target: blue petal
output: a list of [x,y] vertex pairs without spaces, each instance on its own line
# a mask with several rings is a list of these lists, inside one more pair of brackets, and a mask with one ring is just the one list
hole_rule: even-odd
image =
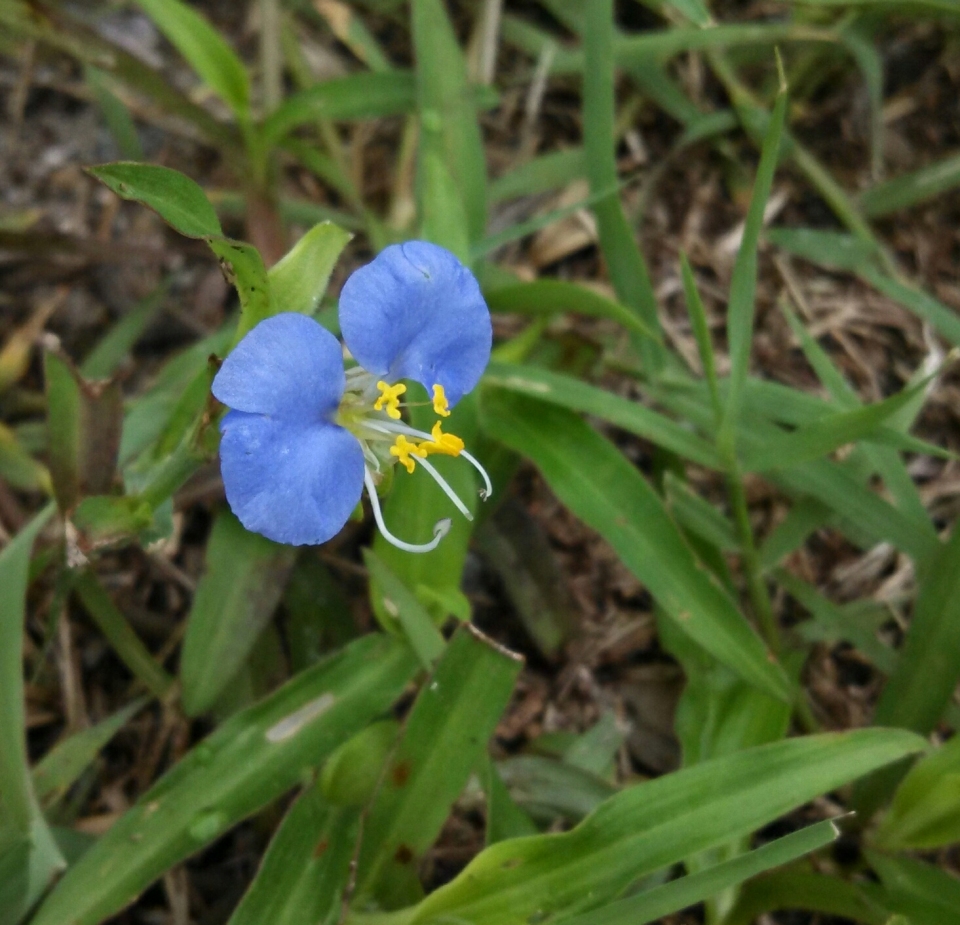
[[339,318],[344,341],[359,364],[368,371],[391,382],[406,378],[420,383],[429,391],[434,384],[442,384],[451,406],[476,385],[489,360],[492,340],[491,316],[474,275],[451,252],[427,242],[413,241],[385,248],[374,261],[352,274],[343,287],[339,305]]
[[325,421],[308,423],[231,410],[221,421],[221,470],[229,505],[244,527],[277,542],[295,545],[323,543],[338,533],[359,501],[363,485],[364,463],[362,450],[356,438],[343,428]]
[[336,338],[316,321],[297,313],[283,313],[266,319],[255,326],[230,353],[213,380],[212,391],[217,399],[233,409],[251,413],[267,414],[303,422],[326,420],[338,407],[345,385],[341,346]]

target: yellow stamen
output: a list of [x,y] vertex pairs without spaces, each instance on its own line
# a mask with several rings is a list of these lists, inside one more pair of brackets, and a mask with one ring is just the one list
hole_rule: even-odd
[[413,456],[423,458],[427,456],[429,452],[420,445],[409,441],[403,434],[397,436],[394,445],[390,447],[390,454],[397,457],[399,462],[404,465],[409,473],[413,473],[415,466],[415,460]]
[[378,411],[385,410],[387,415],[392,419],[396,420],[400,419],[401,415],[399,409],[399,396],[406,392],[407,388],[405,384],[402,383],[392,386],[383,381],[377,381],[377,387],[380,391],[380,397],[374,402],[374,409]]
[[441,428],[441,422],[437,421],[434,425],[431,432],[433,440],[420,442],[419,448],[425,451],[423,455],[440,454],[457,457],[464,450],[464,440],[452,434],[443,434]]
[[445,391],[442,385],[438,384],[434,384],[432,388],[433,390],[433,408],[435,412],[442,417],[446,417],[450,415],[448,400],[445,395]]

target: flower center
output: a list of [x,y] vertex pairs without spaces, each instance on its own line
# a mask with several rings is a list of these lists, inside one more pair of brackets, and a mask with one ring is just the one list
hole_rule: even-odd
[[[352,433],[360,443],[365,459],[365,481],[379,528],[387,540],[400,548],[414,552],[424,552],[435,548],[449,528],[449,520],[436,524],[433,541],[422,545],[406,543],[393,536],[385,526],[375,489],[388,469],[399,463],[412,474],[418,462],[465,517],[472,521],[472,512],[426,457],[437,454],[463,458],[478,470],[485,484],[479,496],[485,501],[493,491],[489,476],[477,460],[465,450],[463,440],[456,435],[443,432],[440,419],[435,422],[430,434],[415,429],[402,421],[400,396],[406,393],[408,387],[404,383],[391,384],[377,379],[357,366],[347,371],[345,390],[334,421]],[[442,385],[434,384],[432,388],[432,408],[441,417],[450,416],[449,403]]]

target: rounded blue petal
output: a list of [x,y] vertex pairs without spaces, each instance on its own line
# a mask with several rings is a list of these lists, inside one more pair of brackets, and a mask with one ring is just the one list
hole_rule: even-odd
[[343,287],[339,305],[339,318],[344,341],[358,363],[368,371],[391,382],[407,378],[418,382],[429,391],[434,384],[441,384],[451,405],[476,386],[490,358],[492,329],[489,311],[474,275],[451,252],[429,242],[413,241],[385,248],[371,263],[353,273]]
[[303,545],[324,543],[340,531],[360,499],[364,476],[363,452],[357,439],[342,427],[325,421],[305,422],[232,410],[221,421],[221,471],[229,505],[244,527],[279,543]]
[[295,313],[283,313],[265,319],[248,332],[227,357],[213,380],[212,391],[216,398],[234,410],[269,415],[306,422],[326,420],[338,407],[345,385],[342,351],[338,340],[317,322],[306,316]]

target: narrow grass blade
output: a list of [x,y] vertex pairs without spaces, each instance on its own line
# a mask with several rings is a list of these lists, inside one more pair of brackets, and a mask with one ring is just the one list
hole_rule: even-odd
[[227,44],[220,33],[200,14],[180,0],[136,0],[139,4],[207,85],[225,101],[240,121],[249,118],[250,102],[250,82],[244,64]]
[[146,297],[138,302],[120,319],[111,328],[89,353],[79,367],[81,375],[88,379],[104,379],[113,375],[144,332],[157,315],[162,306],[169,287],[165,281]]
[[931,199],[960,185],[960,153],[913,172],[876,185],[864,192],[860,198],[860,204],[867,218],[877,218]]
[[869,850],[866,855],[869,862],[879,875],[884,889],[882,896],[885,905],[905,918],[909,925],[960,925],[960,881],[945,870],[906,856],[892,856]]
[[351,861],[359,832],[358,813],[355,809],[333,807],[324,797],[320,785],[315,782],[302,793],[288,811],[268,846],[256,877],[226,925],[320,925],[339,912],[343,894],[349,882]]
[[[612,0],[592,0],[585,9],[584,51],[586,58],[583,93],[584,146],[590,188],[593,193],[617,187],[618,177],[614,146],[614,33]],[[616,193],[612,193],[592,206],[597,222],[600,246],[606,261],[610,278],[620,300],[637,314],[647,328],[659,336],[659,324],[656,300],[645,263]],[[641,348],[645,365],[656,369],[660,364],[659,349],[655,343],[646,342]]]
[[670,419],[638,403],[565,375],[522,364],[491,363],[483,379],[484,385],[530,397],[562,407],[591,414],[638,435],[684,458],[714,469],[722,467],[719,458],[713,446]]
[[512,169],[497,179],[491,182],[489,190],[491,204],[525,196],[533,196],[565,187],[575,180],[585,175],[586,169],[586,158],[583,148],[569,148],[540,155]]
[[73,578],[72,587],[83,606],[103,633],[120,659],[137,679],[158,699],[163,699],[169,692],[174,681],[157,662],[111,599],[92,571],[88,569],[77,573]]
[[296,557],[296,548],[275,543],[245,529],[231,512],[224,508],[217,514],[206,550],[205,571],[198,585],[188,617],[180,663],[183,705],[188,715],[194,716],[211,708],[220,694],[244,664],[279,602]]
[[692,270],[685,254],[681,254],[681,273],[688,313],[691,320],[691,326],[697,343],[698,351],[718,423],[721,421],[722,409],[717,376],[715,358],[705,310],[696,285]]
[[727,317],[727,329],[730,359],[730,372],[723,417],[718,435],[718,445],[726,446],[731,452],[735,442],[743,390],[748,374],[755,308],[757,265],[757,252],[766,204],[768,200],[779,155],[780,140],[786,115],[787,97],[785,88],[781,87],[763,143],[760,162],[742,239],[732,274]]
[[510,312],[537,317],[548,317],[558,313],[567,312],[581,314],[587,317],[606,318],[617,322],[636,334],[649,339],[656,339],[653,331],[632,311],[619,302],[607,298],[583,286],[560,280],[543,279],[532,282],[495,288],[485,293],[491,312]]
[[265,144],[277,145],[295,128],[321,119],[340,121],[381,118],[386,116],[410,113],[416,109],[416,96],[414,75],[406,71],[392,71],[388,73],[360,73],[319,82],[290,96],[264,122],[262,131]]
[[265,806],[295,785],[343,742],[389,708],[416,670],[415,660],[405,646],[383,637],[368,636],[301,674],[267,698],[232,717],[184,757],[97,841],[58,883],[37,914],[32,925],[97,925],[123,908],[166,871],[221,836],[229,827]]
[[424,685],[407,720],[399,745],[390,759],[381,788],[368,811],[357,867],[357,897],[372,896],[389,909],[409,900],[407,883],[414,878],[419,860],[438,835],[454,800],[459,796],[471,772],[479,766],[486,752],[487,742],[507,704],[523,660],[499,647],[466,623],[452,638],[431,677]]
[[99,752],[113,737],[147,702],[147,698],[139,698],[106,719],[89,728],[73,734],[58,742],[33,769],[34,789],[39,802],[47,807],[59,801],[93,761]]
[[438,0],[413,0],[411,7],[411,27],[416,63],[416,80],[421,139],[421,155],[432,151],[450,169],[466,215],[468,240],[472,243],[479,241],[485,232],[487,217],[485,156],[476,111],[476,102],[469,84],[465,60],[443,4]]
[[671,472],[667,472],[664,477],[664,495],[667,507],[674,518],[685,528],[723,552],[733,553],[739,550],[739,544],[733,524],[711,503],[692,490],[689,485]]
[[488,846],[507,839],[538,834],[537,827],[527,814],[513,800],[498,772],[493,759],[487,758],[482,779],[486,800],[486,819],[485,844]]
[[763,872],[794,861],[835,841],[840,834],[835,824],[828,820],[805,828],[733,859],[601,908],[587,914],[566,919],[567,925],[646,925],[670,913],[680,911]]
[[872,729],[834,735],[809,736],[749,749],[631,787],[610,799],[571,832],[504,841],[483,851],[459,876],[427,897],[411,914],[408,925],[418,925],[446,918],[482,925],[524,925],[533,916],[575,911],[585,914],[616,898],[631,883],[696,853],[747,834],[810,800],[878,767],[924,748],[923,739],[902,731]]
[[660,499],[636,468],[612,445],[571,412],[545,403],[502,393],[483,396],[484,427],[489,434],[532,460],[561,501],[575,514],[610,542],[626,566],[642,581],[677,626],[746,681],[780,699],[791,699],[791,686],[782,669],[740,613],[730,596],[707,576],[698,564]]
[[392,617],[400,627],[407,640],[425,668],[429,671],[444,650],[446,643],[429,614],[415,596],[372,550],[365,549],[363,558],[371,577],[371,591],[375,590],[382,596],[374,612],[384,612]]
[[127,160],[138,161],[144,160],[144,155],[135,124],[126,105],[114,94],[109,85],[109,80],[105,72],[89,65],[84,68],[84,76],[92,91],[109,130],[112,135],[122,157]]
[[3,901],[4,922],[18,923],[66,864],[41,813],[29,770],[26,743],[26,716],[22,656],[30,559],[34,541],[53,515],[54,507],[50,504],[34,517],[0,552],[0,800],[0,817],[9,832],[10,844],[0,845],[4,866]]

